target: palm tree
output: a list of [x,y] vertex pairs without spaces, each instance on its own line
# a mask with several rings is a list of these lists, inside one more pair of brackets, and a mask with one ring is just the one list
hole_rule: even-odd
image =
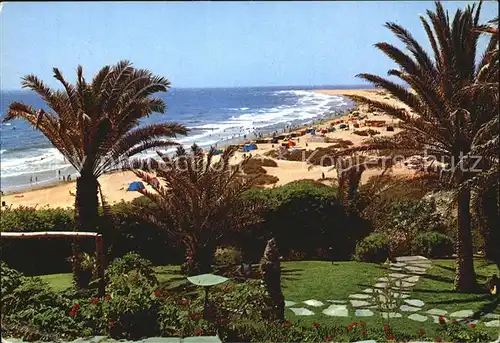
[[[472,142],[471,152],[463,158],[464,162],[475,156],[481,156],[481,166],[483,171],[462,184],[460,188],[469,188],[473,191],[472,204],[484,242],[485,258],[494,261],[500,271],[500,252],[498,248],[500,244],[500,229],[497,224],[500,220],[500,199],[499,195],[500,189],[499,175],[500,167],[499,161],[500,149],[499,132],[500,132],[498,115],[494,115],[492,119],[484,123],[476,133]],[[475,84],[465,89],[471,95],[482,99],[483,106],[489,106],[489,111],[494,114],[498,114],[499,98],[498,80],[499,66],[498,27],[498,17],[487,24],[482,26],[475,31],[492,36],[485,57],[485,63],[479,73]]]
[[155,124],[138,127],[141,119],[155,112],[163,113],[166,107],[163,99],[152,96],[156,93],[168,91],[170,83],[166,78],[155,76],[148,70],[134,68],[129,61],[122,61],[113,66],[105,66],[96,74],[91,83],[87,83],[83,75],[83,67],[77,66],[77,81],[74,86],[66,81],[59,69],[54,68],[54,77],[62,84],[63,90],[53,90],[35,75],[28,75],[22,78],[22,87],[36,92],[45,102],[51,110],[37,109],[19,102],[11,102],[5,121],[20,118],[25,120],[41,132],[64,156],[80,175],[77,179],[76,186],[75,213],[79,230],[95,231],[98,214],[98,202],[99,176],[115,169],[126,159],[147,149],[170,146],[176,143],[168,138],[188,132],[182,125],[174,123]]
[[[425,152],[435,157],[449,167],[462,166],[451,171],[452,178],[446,180],[453,185],[457,186],[476,175],[470,169],[472,162],[461,159],[471,151],[473,139],[482,126],[493,118],[495,113],[490,110],[491,106],[483,103],[484,98],[474,96],[470,93],[462,90],[474,84],[488,61],[488,52],[476,61],[479,33],[474,31],[478,26],[481,5],[467,6],[465,10],[458,9],[451,22],[448,14],[437,1],[435,12],[427,10],[427,18],[420,18],[429,39],[433,54],[433,59],[414,38],[411,33],[398,24],[390,23],[385,24],[407,48],[408,53],[388,43],[378,43],[374,45],[395,62],[399,68],[389,70],[388,75],[396,77],[408,85],[410,89],[382,77],[366,73],[357,75],[377,87],[382,88],[410,108],[412,113],[402,108],[383,102],[352,95],[353,100],[381,110],[403,121],[401,127],[405,130],[400,134],[390,137],[373,138],[364,147],[347,149],[343,154],[370,150]],[[457,257],[455,287],[461,291],[471,291],[475,286],[475,273],[473,263],[470,204],[471,198],[470,188],[464,187],[457,193],[458,213],[456,248]]]
[[[188,152],[182,147],[178,147],[173,157],[157,152],[163,161],[159,162],[154,159],[131,161],[130,166],[138,176],[152,188],[154,192],[143,189],[142,193],[156,204],[154,209],[143,209],[141,213],[144,218],[165,229],[173,237],[185,246],[186,256],[183,270],[189,275],[210,272],[214,254],[217,245],[226,232],[243,228],[260,220],[258,213],[261,207],[243,200],[241,194],[255,183],[256,177],[248,177],[241,173],[241,166],[230,166],[230,160],[236,150],[227,148],[216,162],[216,149],[212,148],[206,154],[195,143]],[[243,160],[243,165],[250,160]]]

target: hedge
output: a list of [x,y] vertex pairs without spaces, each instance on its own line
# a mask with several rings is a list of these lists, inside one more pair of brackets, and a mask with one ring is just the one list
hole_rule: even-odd
[[[174,264],[182,262],[183,251],[175,243],[170,241],[163,230],[154,226],[137,216],[138,208],[147,204],[141,199],[130,203],[119,203],[111,207],[110,219],[102,217],[96,231],[102,233],[108,254],[108,259],[119,257],[130,251],[136,251],[157,265]],[[71,266],[67,259],[71,254],[71,247],[72,239],[57,238],[29,239],[20,240],[4,238],[0,241],[1,253],[1,259],[13,268],[22,272],[27,275],[39,275],[44,274],[70,272]],[[73,231],[75,226],[73,209],[39,209],[20,207],[20,208],[2,210],[0,221],[0,231],[5,232],[69,231]],[[92,238],[79,239],[81,252],[95,252],[95,243]]]
[[[258,200],[266,204],[262,222],[243,231],[227,235],[222,245],[233,245],[241,249],[244,259],[253,262],[259,261],[267,241],[270,237],[276,237],[281,253],[285,258],[296,255],[308,258],[347,260],[352,255],[356,242],[370,232],[370,223],[358,217],[347,215],[342,206],[337,200],[335,189],[313,181],[297,181],[283,186],[270,189],[252,189],[243,196]],[[123,202],[112,206],[110,218],[102,217],[96,231],[103,234],[108,253],[108,259],[119,257],[130,251],[135,251],[156,265],[179,264],[183,262],[183,248],[179,246],[166,235],[165,231],[142,219],[137,215],[144,206],[153,206],[150,201],[142,197],[128,203]],[[72,268],[66,258],[71,256],[71,239],[50,238],[46,239],[30,240],[1,239],[2,260],[12,267],[28,275],[70,272]],[[3,210],[0,222],[0,231],[34,232],[39,231],[71,231],[75,229],[72,209],[42,209],[24,208]],[[93,252],[95,247],[93,239],[81,239],[80,251]]]

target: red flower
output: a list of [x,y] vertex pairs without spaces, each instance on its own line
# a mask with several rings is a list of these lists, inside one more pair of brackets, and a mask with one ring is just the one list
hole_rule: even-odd
[[387,337],[388,340],[395,340],[395,338],[392,334],[388,334]]
[[324,339],[327,341],[333,341],[333,337],[332,336],[328,336]]
[[473,329],[476,327],[476,324],[472,323],[468,325],[470,326],[469,327]]
[[425,331],[424,328],[420,328],[419,333],[421,337],[425,335]]
[[442,324],[446,324],[446,320],[445,317],[441,316],[439,316],[439,323]]
[[456,319],[452,319],[452,321],[450,321],[454,324],[457,324],[457,320]]
[[389,325],[388,324],[384,324],[383,327],[384,331],[386,331],[386,332],[390,330]]
[[115,326],[115,322],[111,320],[108,322],[108,326],[110,329],[114,327]]
[[353,329],[353,325],[352,324],[348,326],[347,329],[348,331],[352,331]]
[[364,323],[366,322],[360,321],[359,324],[361,327],[365,327],[366,324]]
[[286,320],[283,324],[283,326],[287,327],[291,327],[293,324],[291,322],[287,321]]
[[105,297],[104,297],[106,302],[109,302],[111,299],[111,295],[107,294],[106,293]]
[[100,300],[98,299],[100,298],[93,297],[95,298],[92,298],[88,301],[92,304],[98,304]]
[[203,335],[204,331],[201,329],[196,329],[194,332],[194,333],[196,336],[200,336]]
[[313,325],[315,328],[319,328],[320,326],[320,324],[316,322],[314,322]]
[[68,314],[68,316],[73,317],[75,316],[76,312],[72,310],[72,312],[71,310]]
[[364,328],[361,332],[363,336],[364,334],[364,337],[367,333],[367,330],[365,329]]
[[162,294],[161,290],[155,290],[154,293],[156,297],[160,297]]
[[442,339],[438,337],[436,339],[435,337],[435,342],[442,342]]
[[201,318],[201,314],[197,313],[194,313],[190,315],[191,319],[197,320]]
[[73,311],[78,312],[81,308],[79,304],[77,303],[75,303],[72,308]]

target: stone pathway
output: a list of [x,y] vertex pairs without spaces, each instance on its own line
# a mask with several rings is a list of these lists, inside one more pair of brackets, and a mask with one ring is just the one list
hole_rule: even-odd
[[[424,311],[425,304],[422,300],[411,298],[411,291],[413,287],[432,265],[431,261],[421,256],[396,257],[395,262],[388,263],[388,272],[386,276],[377,279],[372,288],[367,288],[358,293],[349,294],[348,300],[326,300],[327,304],[319,300],[311,299],[301,302],[311,308],[301,307],[297,301],[285,301],[285,305],[298,316],[309,316],[319,313],[333,317],[347,317],[351,314],[357,317],[366,317],[373,316],[377,310],[384,318],[407,318],[414,321],[421,322],[432,320],[438,324],[440,316],[472,323],[469,319],[473,314],[473,310],[463,310],[450,313],[444,309],[434,308]],[[484,315],[483,321],[487,327],[499,327],[499,315],[493,314]],[[327,307],[320,311],[323,306]]]

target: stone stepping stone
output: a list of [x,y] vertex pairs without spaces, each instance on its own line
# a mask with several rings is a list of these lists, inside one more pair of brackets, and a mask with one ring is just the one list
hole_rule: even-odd
[[392,273],[388,275],[392,278],[398,278],[396,279],[404,278],[409,276],[408,274],[398,273]]
[[411,276],[409,277],[404,279],[404,281],[412,283],[417,283],[419,280],[420,276]]
[[405,263],[412,261],[428,261],[428,259],[422,256],[418,256],[405,256],[397,257],[395,258],[396,262],[400,262]]
[[486,322],[483,324],[487,327],[500,327],[500,320],[494,320]]
[[392,295],[396,298],[405,299],[410,297],[410,294],[402,293],[398,293],[396,292]]
[[345,300],[327,300],[327,302],[335,304],[345,304],[348,302]]
[[383,282],[387,282],[390,280],[388,278],[384,277],[380,278],[379,277],[378,281]]
[[372,304],[368,302],[363,300],[350,300],[352,306],[355,307],[362,307],[371,305]]
[[412,306],[421,307],[425,304],[423,301],[416,299],[406,299],[403,301]]
[[324,306],[324,303],[320,301],[312,299],[302,302],[309,306],[316,307],[320,307]]
[[389,285],[386,283],[377,283],[373,286],[376,288],[385,288]]
[[322,313],[328,316],[343,317],[347,317],[348,315],[348,310],[346,305],[330,305],[330,306],[322,311]]
[[302,316],[309,316],[314,315],[314,312],[310,311],[309,309],[303,308],[290,308],[290,310],[294,312],[295,315]]
[[296,302],[285,300],[285,307],[288,307],[293,306],[297,303]]
[[356,309],[355,314],[355,316],[360,317],[366,317],[373,316],[374,314],[371,310],[367,309]]
[[418,314],[415,313],[410,315],[409,314],[408,319],[414,320],[412,321],[425,322],[427,320],[427,316],[425,316]]
[[460,310],[462,311],[457,311],[452,313],[449,315],[450,317],[461,318],[471,317],[472,316],[474,312],[471,310]]
[[415,283],[412,283],[404,281],[397,281],[394,283],[396,287],[403,288],[409,288],[415,285],[413,284]]
[[369,288],[362,291],[362,292],[371,294],[375,292],[374,291],[372,288]]
[[448,312],[445,310],[437,309],[433,308],[435,309],[431,309],[426,312],[427,313],[431,315],[440,316],[445,316]]
[[403,269],[399,267],[390,267],[389,269],[392,271],[402,271]]
[[371,296],[367,294],[353,294],[349,295],[349,298],[356,299],[367,299],[371,298]]
[[494,319],[500,319],[500,314],[492,313],[488,313],[484,315],[483,318]]
[[402,314],[395,312],[388,312],[390,313],[385,312],[381,312],[382,316],[384,319],[395,318],[401,318],[402,316]]
[[406,263],[398,262],[394,263],[391,263],[390,266],[393,267],[399,268],[401,267],[405,267],[406,265]]
[[430,316],[433,318],[433,322],[436,324],[439,324],[439,316],[433,315]]
[[414,307],[406,305],[402,305],[401,307],[400,305],[400,310],[406,312],[416,312],[421,310],[422,309],[418,307]]

